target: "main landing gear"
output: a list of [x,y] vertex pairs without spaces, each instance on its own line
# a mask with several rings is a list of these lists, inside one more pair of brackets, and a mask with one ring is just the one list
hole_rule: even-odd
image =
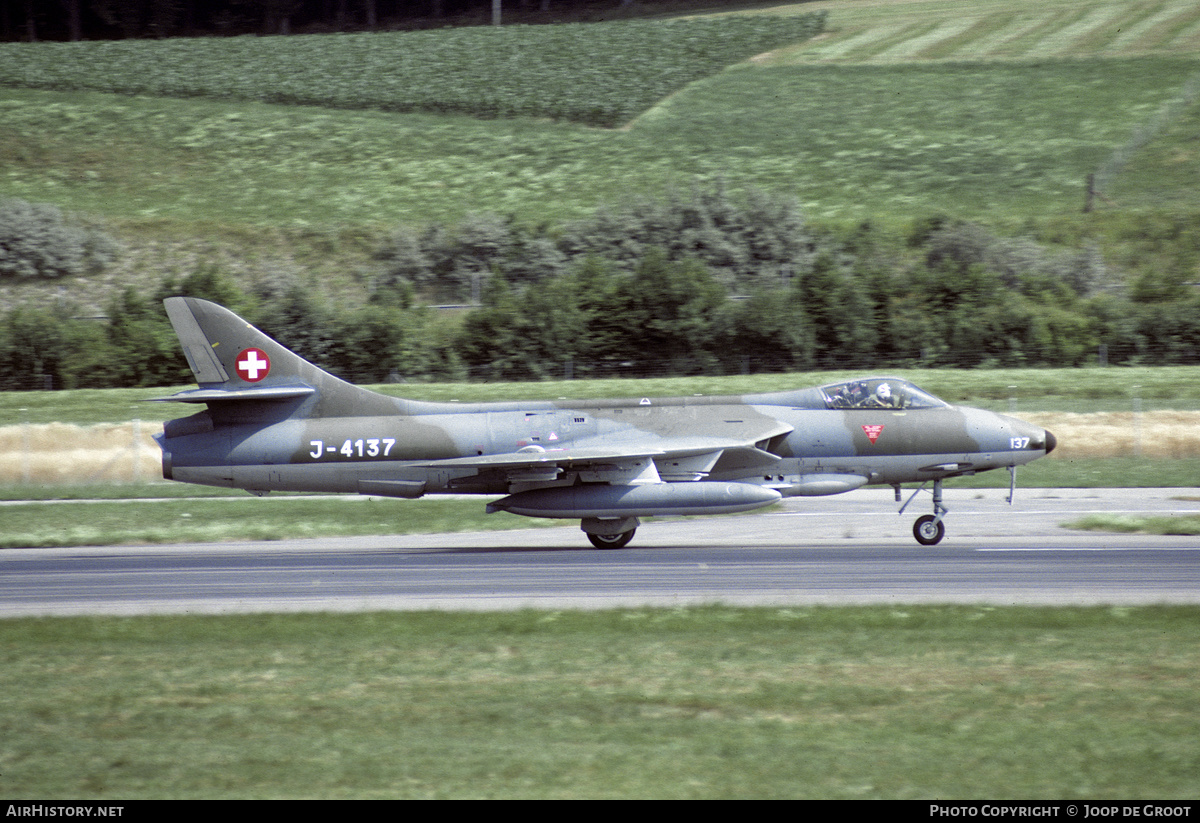
[[623,548],[631,541],[635,534],[636,528],[622,533],[612,534],[600,534],[588,533],[588,537],[591,543],[598,549],[618,549]]
[[[933,481],[933,514],[923,516],[917,519],[913,528],[914,537],[920,543],[927,546],[939,543],[945,535],[944,517],[948,513],[948,509],[943,505],[942,480],[938,479]],[[913,493],[913,494],[900,510],[900,514],[923,488],[924,484]],[[895,486],[898,501],[899,499],[899,486]]]
[[581,528],[587,535],[591,543],[598,549],[620,549],[625,547],[633,538],[640,523],[639,519],[635,517],[626,518],[587,518],[582,520]]

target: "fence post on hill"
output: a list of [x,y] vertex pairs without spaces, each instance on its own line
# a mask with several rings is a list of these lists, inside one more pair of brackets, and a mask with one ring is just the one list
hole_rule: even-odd
[[1109,205],[1115,204],[1099,190],[1096,184],[1096,173],[1091,173],[1087,175],[1086,183],[1085,204],[1083,210],[1084,214],[1093,212],[1096,197],[1102,200]]
[[141,429],[141,423],[140,418],[134,418],[132,428],[132,443],[131,447],[132,453],[132,482],[136,484],[141,481],[140,461]]
[[27,414],[27,408],[21,408],[22,426],[22,483],[27,486],[31,481],[31,462],[30,458],[31,442],[30,426]]
[[1133,385],[1133,414],[1134,436],[1134,456],[1139,458],[1142,454],[1142,402],[1140,394],[1140,385]]

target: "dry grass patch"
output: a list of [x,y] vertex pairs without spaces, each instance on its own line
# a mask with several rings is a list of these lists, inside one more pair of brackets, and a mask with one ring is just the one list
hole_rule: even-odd
[[59,423],[19,425],[0,427],[0,483],[60,484],[98,482],[136,482],[156,479],[161,475],[160,450],[151,437],[162,429],[161,424],[126,422],[83,426]]
[[1160,410],[1143,412],[1069,413],[1033,413],[1020,415],[1025,419],[1052,431],[1058,439],[1058,448],[1051,457],[1069,459],[1137,456],[1170,459],[1200,457],[1200,412],[1188,411]]

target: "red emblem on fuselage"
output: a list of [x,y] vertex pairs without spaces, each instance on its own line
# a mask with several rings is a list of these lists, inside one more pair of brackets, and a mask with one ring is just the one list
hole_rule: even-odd
[[265,378],[269,373],[271,365],[269,357],[259,348],[248,348],[239,353],[235,361],[235,365],[238,376],[246,382],[257,382]]
[[862,425],[862,429],[871,443],[874,445],[884,429],[884,425]]

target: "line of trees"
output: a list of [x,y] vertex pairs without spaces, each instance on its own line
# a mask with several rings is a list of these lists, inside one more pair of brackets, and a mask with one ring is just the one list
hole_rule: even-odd
[[594,375],[717,374],[847,368],[1080,366],[1103,358],[1110,363],[1176,364],[1200,362],[1200,298],[1186,291],[1164,299],[1134,301],[1093,251],[1026,257],[1036,246],[994,238],[981,250],[970,247],[983,230],[968,223],[939,228],[920,243],[914,262],[901,266],[872,246],[874,229],[867,225],[847,241],[820,240],[807,259],[785,266],[777,284],[764,283],[734,298],[709,267],[696,257],[671,258],[658,247],[648,249],[631,272],[623,272],[611,261],[591,256],[574,272],[545,283],[515,287],[502,276],[490,279],[483,307],[467,316],[458,339],[458,355],[474,376],[513,379]]
[[[203,297],[227,305],[290,348],[347,380],[370,383],[398,380],[530,379],[739,373],[848,368],[1074,366],[1094,363],[1163,365],[1200,363],[1200,298],[1192,281],[1199,248],[1183,243],[1175,226],[1176,262],[1131,274],[1114,268],[1094,247],[1052,248],[1029,239],[999,236],[977,224],[942,218],[920,220],[900,237],[867,222],[843,234],[814,230],[803,221],[796,200],[759,191],[733,199],[720,186],[612,208],[566,226],[524,226],[494,215],[476,215],[458,225],[398,230],[379,252],[379,270],[368,299],[355,306],[335,306],[315,285],[281,277],[239,285],[213,264],[203,264],[182,281],[164,280],[153,296],[127,289],[109,303],[106,321],[72,319],[71,306],[17,307],[0,319],[0,382],[22,389],[178,385],[192,380],[160,303],[173,293]],[[474,305],[442,312],[419,304],[417,296]]]
[[[287,34],[300,31],[329,32],[444,24],[448,22],[486,22],[492,20],[495,0],[15,0],[0,4],[0,39],[16,41],[105,39],[250,34]],[[507,19],[542,21],[562,19],[595,19],[615,13],[635,13],[638,5],[647,5],[658,12],[691,6],[696,0],[653,0],[636,4],[634,0],[503,0],[501,8]]]

